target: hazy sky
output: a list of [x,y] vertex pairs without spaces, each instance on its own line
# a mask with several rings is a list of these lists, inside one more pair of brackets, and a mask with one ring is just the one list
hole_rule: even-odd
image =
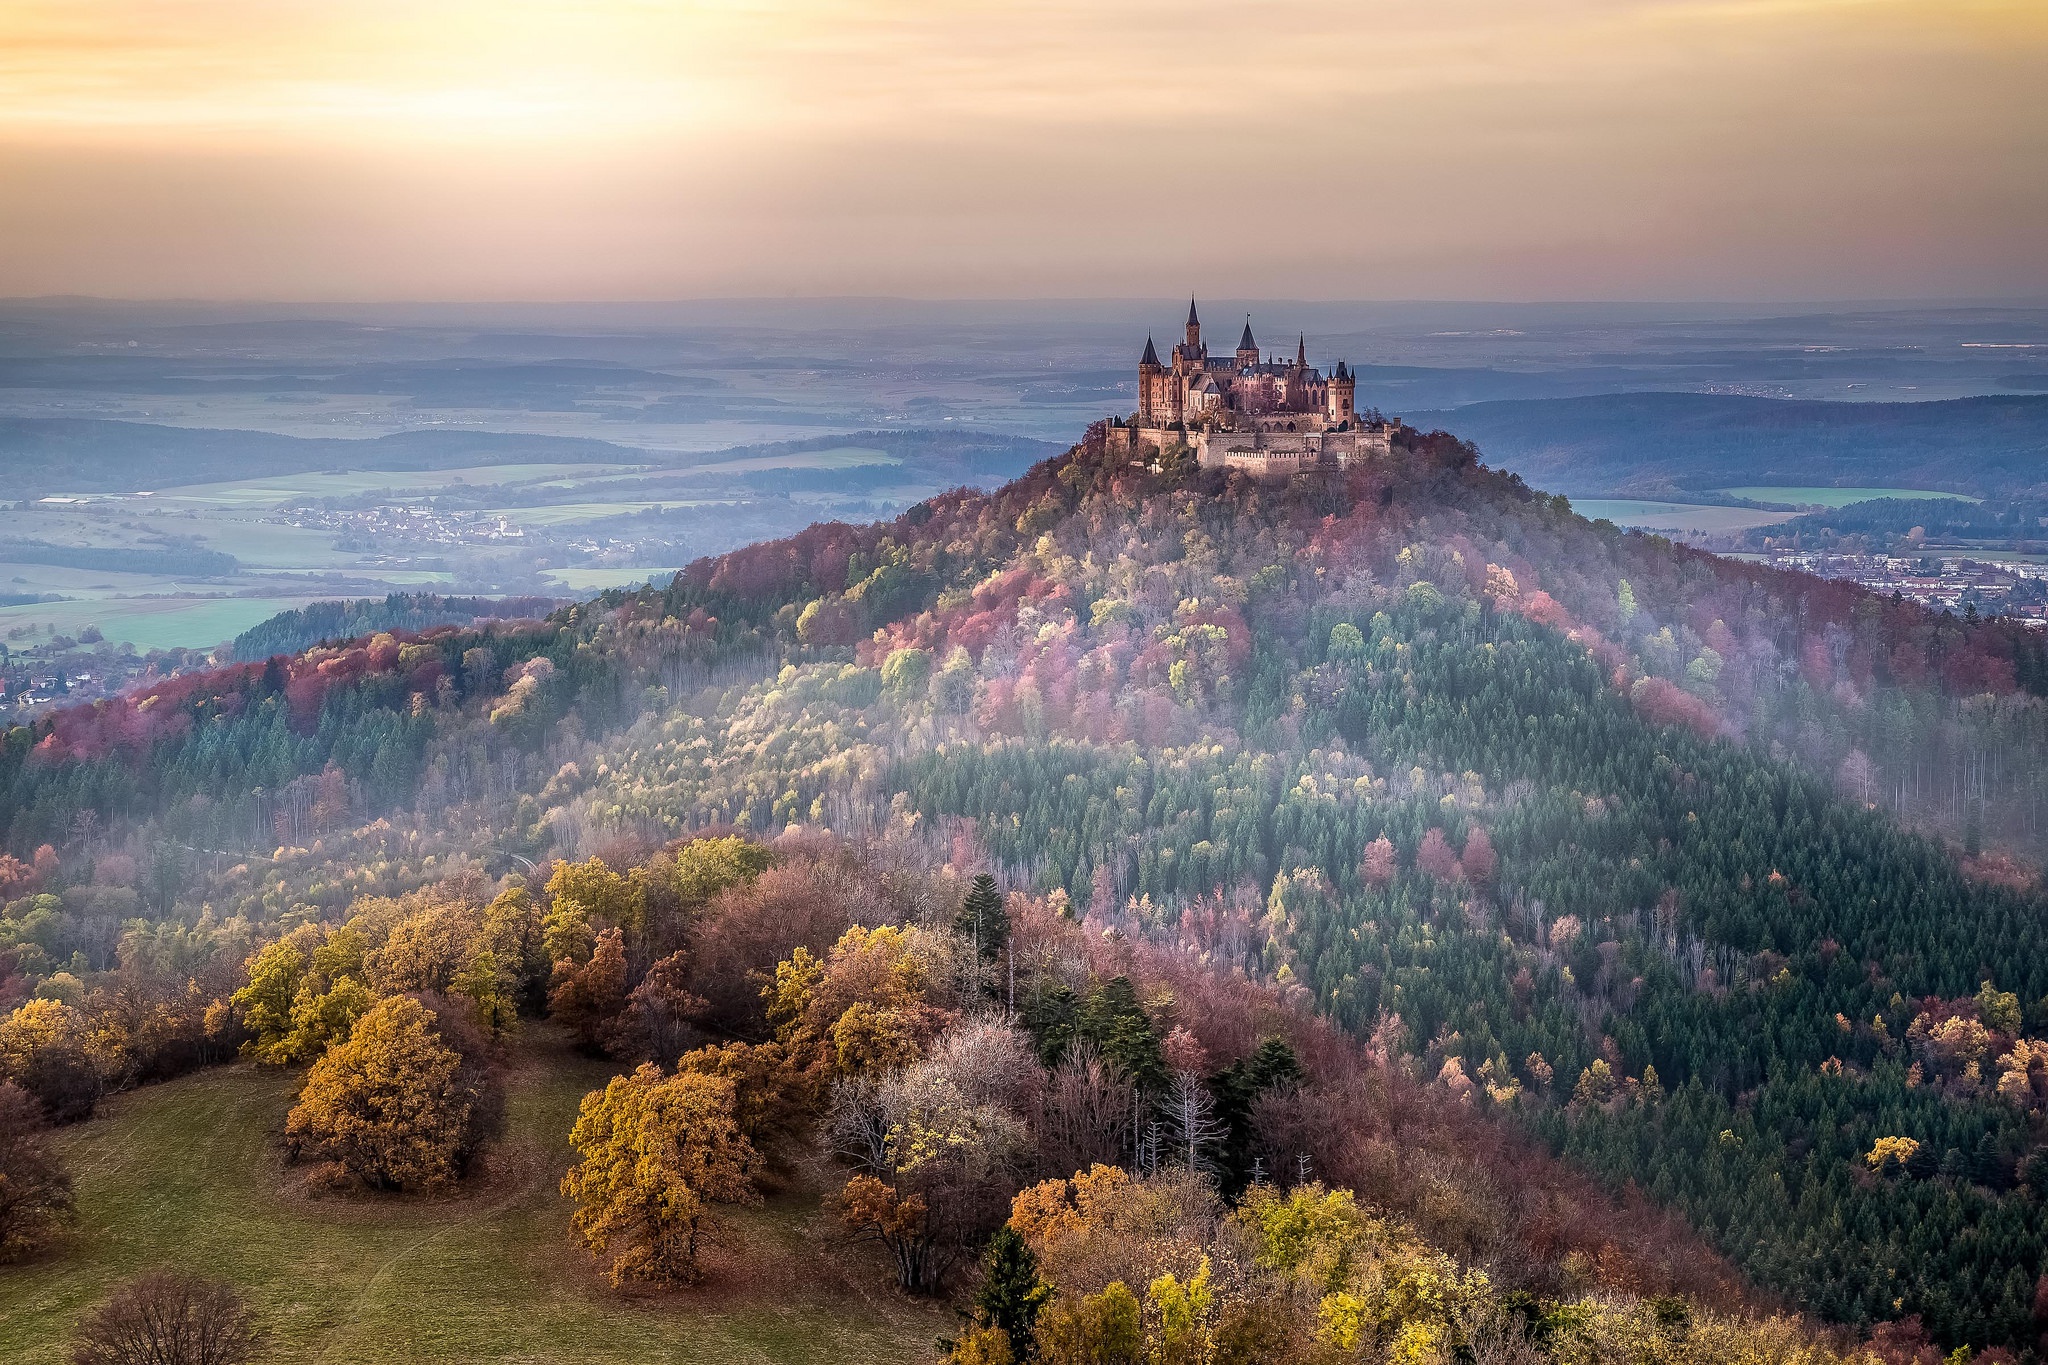
[[1084,296],[1175,293],[1358,298],[1859,298],[2048,296],[2048,0],[1040,0],[0,0],[0,293],[300,299],[626,299],[732,295]]

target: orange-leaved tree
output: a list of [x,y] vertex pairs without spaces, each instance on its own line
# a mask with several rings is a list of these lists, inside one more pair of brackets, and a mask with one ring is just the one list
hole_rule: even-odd
[[324,1178],[385,1189],[428,1190],[446,1187],[458,1177],[478,1135],[472,1119],[480,1098],[460,1055],[435,1034],[436,1016],[416,999],[401,996],[383,999],[359,1019],[347,1040],[334,1046],[310,1069],[304,1089],[287,1119],[286,1144],[294,1156],[325,1161]]
[[562,1178],[561,1192],[577,1202],[571,1225],[594,1255],[610,1257],[609,1274],[615,1286],[634,1279],[671,1284],[696,1278],[700,1245],[711,1225],[710,1204],[752,1202],[756,1197],[750,1178],[757,1154],[736,1123],[734,1082],[726,1076],[689,1072],[667,1075],[655,1064],[643,1064],[631,1075],[614,1077],[604,1090],[587,1094],[569,1140],[581,1160]]

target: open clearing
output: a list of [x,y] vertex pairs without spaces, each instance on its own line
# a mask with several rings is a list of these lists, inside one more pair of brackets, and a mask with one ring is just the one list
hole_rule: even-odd
[[783,455],[752,457],[693,465],[692,471],[714,470],[729,471],[763,470],[785,468],[824,469],[840,469],[874,465],[895,465],[903,463],[900,457],[872,448],[845,447]]
[[619,464],[579,465],[561,463],[512,463],[445,469],[388,471],[366,470],[316,472],[177,486],[149,494],[147,501],[159,504],[266,507],[310,497],[338,497],[388,490],[395,493],[428,491],[463,485],[481,486],[525,484],[586,473],[595,476],[623,476],[639,467]]
[[567,1236],[568,1204],[556,1192],[579,1099],[615,1068],[574,1056],[546,1028],[533,1028],[519,1050],[508,1097],[508,1135],[465,1197],[438,1202],[307,1197],[281,1164],[276,1141],[298,1077],[240,1066],[217,1069],[115,1098],[102,1117],[60,1135],[78,1186],[80,1223],[67,1246],[39,1260],[0,1271],[0,1358],[21,1365],[60,1365],[75,1321],[123,1280],[158,1264],[196,1267],[236,1282],[250,1299],[265,1337],[260,1361],[376,1365],[400,1362],[548,1362],[552,1365],[667,1364],[828,1361],[841,1365],[926,1359],[933,1338],[957,1324],[950,1310],[898,1296],[879,1260],[820,1239],[809,1227],[817,1206],[815,1194],[773,1195],[763,1208],[736,1212],[748,1263],[715,1263],[705,1285],[677,1293],[615,1294]]
[[[275,614],[336,595],[329,593],[271,597],[168,597],[100,598],[0,607],[0,633],[26,624],[55,625],[57,633],[75,636],[88,625],[98,625],[108,640],[132,643],[140,650],[181,647],[205,648],[222,643]],[[47,639],[45,635],[11,642],[18,648]]]
[[670,567],[647,568],[572,567],[548,570],[545,577],[569,591],[577,593],[593,593],[616,587],[624,587],[640,584],[665,585],[679,569]]
[[1754,501],[1799,506],[1820,506],[1836,509],[1858,502],[1879,499],[1952,499],[1975,503],[1983,499],[1960,494],[1942,491],[1890,488],[1791,487],[1751,486],[1717,490],[1725,494]]
[[569,503],[491,509],[485,514],[528,527],[551,527],[631,515],[655,509],[676,509],[734,505],[731,499],[698,499],[679,498],[651,501]]
[[1795,513],[1761,511],[1752,509],[1630,499],[1573,499],[1572,508],[1587,518],[1609,520],[1621,526],[1656,531],[1700,532],[1707,534],[1724,534],[1760,526],[1775,525],[1791,519]]

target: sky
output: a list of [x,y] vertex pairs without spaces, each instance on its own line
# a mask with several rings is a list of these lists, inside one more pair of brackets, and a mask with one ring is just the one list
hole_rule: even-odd
[[1030,298],[1203,294],[1327,299],[1782,300],[2048,297],[2048,0],[887,0],[0,0],[0,296],[352,300],[619,300],[783,296]]

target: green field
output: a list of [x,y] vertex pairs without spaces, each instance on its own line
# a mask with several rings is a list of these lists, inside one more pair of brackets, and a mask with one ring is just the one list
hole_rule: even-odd
[[550,463],[512,463],[435,470],[310,472],[272,477],[179,486],[149,494],[150,501],[161,505],[178,506],[268,507],[306,497],[339,497],[389,489],[395,493],[430,491],[464,484],[481,486],[526,484],[587,473],[595,477],[630,477],[635,466]]
[[567,1206],[554,1189],[568,1157],[565,1139],[581,1095],[614,1069],[570,1055],[545,1029],[535,1029],[517,1060],[509,1094],[508,1135],[466,1196],[439,1202],[309,1197],[280,1162],[276,1140],[297,1077],[237,1065],[117,1097],[102,1117],[60,1135],[78,1186],[80,1223],[68,1246],[29,1264],[0,1269],[0,1358],[21,1365],[59,1365],[76,1319],[125,1278],[166,1262],[224,1277],[242,1286],[265,1333],[262,1361],[376,1365],[399,1362],[548,1362],[552,1365],[832,1361],[836,1365],[927,1359],[932,1340],[957,1322],[947,1308],[902,1299],[879,1262],[813,1231],[816,1195],[786,1194],[739,1215],[735,1244],[701,1287],[674,1293],[615,1294],[566,1236]]
[[[58,633],[75,636],[89,624],[98,626],[109,641],[133,643],[138,650],[181,647],[206,648],[219,644],[277,613],[337,595],[330,593],[269,597],[211,597],[181,596],[89,599],[0,607],[0,638],[9,630],[26,624],[55,625]],[[15,649],[42,642],[48,634],[10,642]]]
[[501,517],[520,525],[530,527],[551,527],[629,515],[657,508],[674,509],[733,505],[730,499],[696,499],[678,498],[646,501],[608,502],[583,502],[491,509],[486,515]]
[[595,593],[610,588],[650,583],[665,584],[678,570],[674,568],[571,568],[548,569],[546,578],[573,593]]
[[1877,499],[1952,499],[1981,503],[1981,498],[1941,491],[1891,488],[1784,487],[1768,486],[1751,486],[1717,490],[1723,494],[1755,501],[1797,506],[1823,506],[1834,510],[1857,502]]
[[897,465],[903,462],[900,457],[870,448],[846,447],[776,456],[751,457],[696,465],[693,470],[743,471],[785,468],[836,469],[875,465]]
[[1631,499],[1573,499],[1572,508],[1587,518],[1609,520],[1621,526],[1663,532],[1699,532],[1707,534],[1725,534],[1760,526],[1775,525],[1790,519],[1795,514],[1738,508]]

